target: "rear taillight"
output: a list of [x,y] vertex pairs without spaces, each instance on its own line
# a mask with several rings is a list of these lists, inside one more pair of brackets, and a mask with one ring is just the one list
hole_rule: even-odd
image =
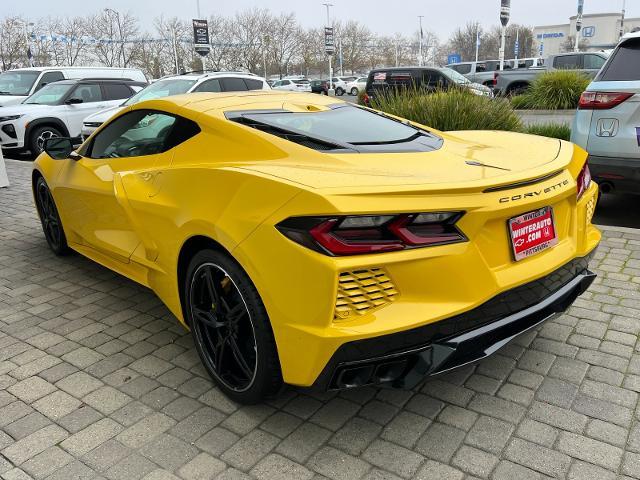
[[493,82],[493,87],[496,87],[498,82],[499,74],[497,71],[495,73],[494,71]]
[[578,175],[577,180],[576,178],[577,184],[577,197],[578,201],[581,198],[591,185],[592,179],[589,168],[586,162],[583,168]]
[[622,103],[634,95],[633,93],[623,92],[596,92],[586,91],[581,95],[578,108],[582,110],[604,110],[613,108]]
[[363,102],[365,106],[369,106],[370,102],[370,98],[368,94],[366,92],[363,96]]
[[290,239],[306,247],[325,254],[336,256],[342,256],[388,252],[423,247],[455,243],[466,241],[466,237],[454,226],[464,212],[434,212],[391,215],[377,215],[322,217],[292,217],[277,225],[278,230]]

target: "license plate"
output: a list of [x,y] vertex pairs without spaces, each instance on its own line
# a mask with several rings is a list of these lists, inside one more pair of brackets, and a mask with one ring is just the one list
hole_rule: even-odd
[[514,257],[518,261],[538,253],[557,244],[558,240],[553,217],[553,212],[551,207],[545,207],[538,210],[526,213],[517,217],[510,219],[508,223]]

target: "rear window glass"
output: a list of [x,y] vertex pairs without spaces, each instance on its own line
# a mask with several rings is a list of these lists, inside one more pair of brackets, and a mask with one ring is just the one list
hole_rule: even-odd
[[596,81],[633,81],[640,80],[640,39],[633,39],[622,44],[613,54],[611,58],[597,78]]
[[348,106],[320,112],[302,113],[293,112],[261,113],[245,114],[244,117],[275,127],[297,133],[303,133],[312,137],[339,143],[358,144],[375,144],[400,142],[411,138],[422,131],[399,122],[357,107]]
[[372,86],[403,86],[410,87],[414,82],[411,71],[381,71],[373,73]]

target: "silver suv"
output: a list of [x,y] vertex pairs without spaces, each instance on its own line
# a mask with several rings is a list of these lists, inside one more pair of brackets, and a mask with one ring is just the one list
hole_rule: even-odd
[[89,136],[107,120],[127,106],[132,105],[141,101],[194,92],[223,92],[257,90],[271,90],[265,79],[250,73],[236,72],[191,72],[180,75],[173,75],[164,77],[156,81],[119,105],[99,112],[85,118],[83,123],[82,132],[83,141]]

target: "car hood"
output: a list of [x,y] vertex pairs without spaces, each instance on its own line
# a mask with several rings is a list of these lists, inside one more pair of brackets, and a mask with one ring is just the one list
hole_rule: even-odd
[[0,116],[23,115],[37,115],[43,112],[51,111],[50,109],[55,108],[49,105],[45,105],[29,104],[20,103],[18,104],[0,108]]
[[113,116],[125,108],[125,107],[119,105],[102,110],[86,117],[82,122],[88,122],[103,123],[108,120]]
[[[418,186],[429,189],[451,188],[465,190],[532,179],[566,167],[571,161],[573,154],[573,145],[559,140],[506,132],[483,131],[443,132],[444,143],[440,149],[432,152],[400,153],[349,153],[337,154],[314,152],[306,162],[295,162],[293,158],[282,161],[274,160],[242,166],[254,171],[291,181],[314,189],[352,187],[385,187]],[[567,154],[561,154],[566,148]]]
[[0,95],[0,107],[15,105],[20,103],[28,97],[26,96],[3,95]]

